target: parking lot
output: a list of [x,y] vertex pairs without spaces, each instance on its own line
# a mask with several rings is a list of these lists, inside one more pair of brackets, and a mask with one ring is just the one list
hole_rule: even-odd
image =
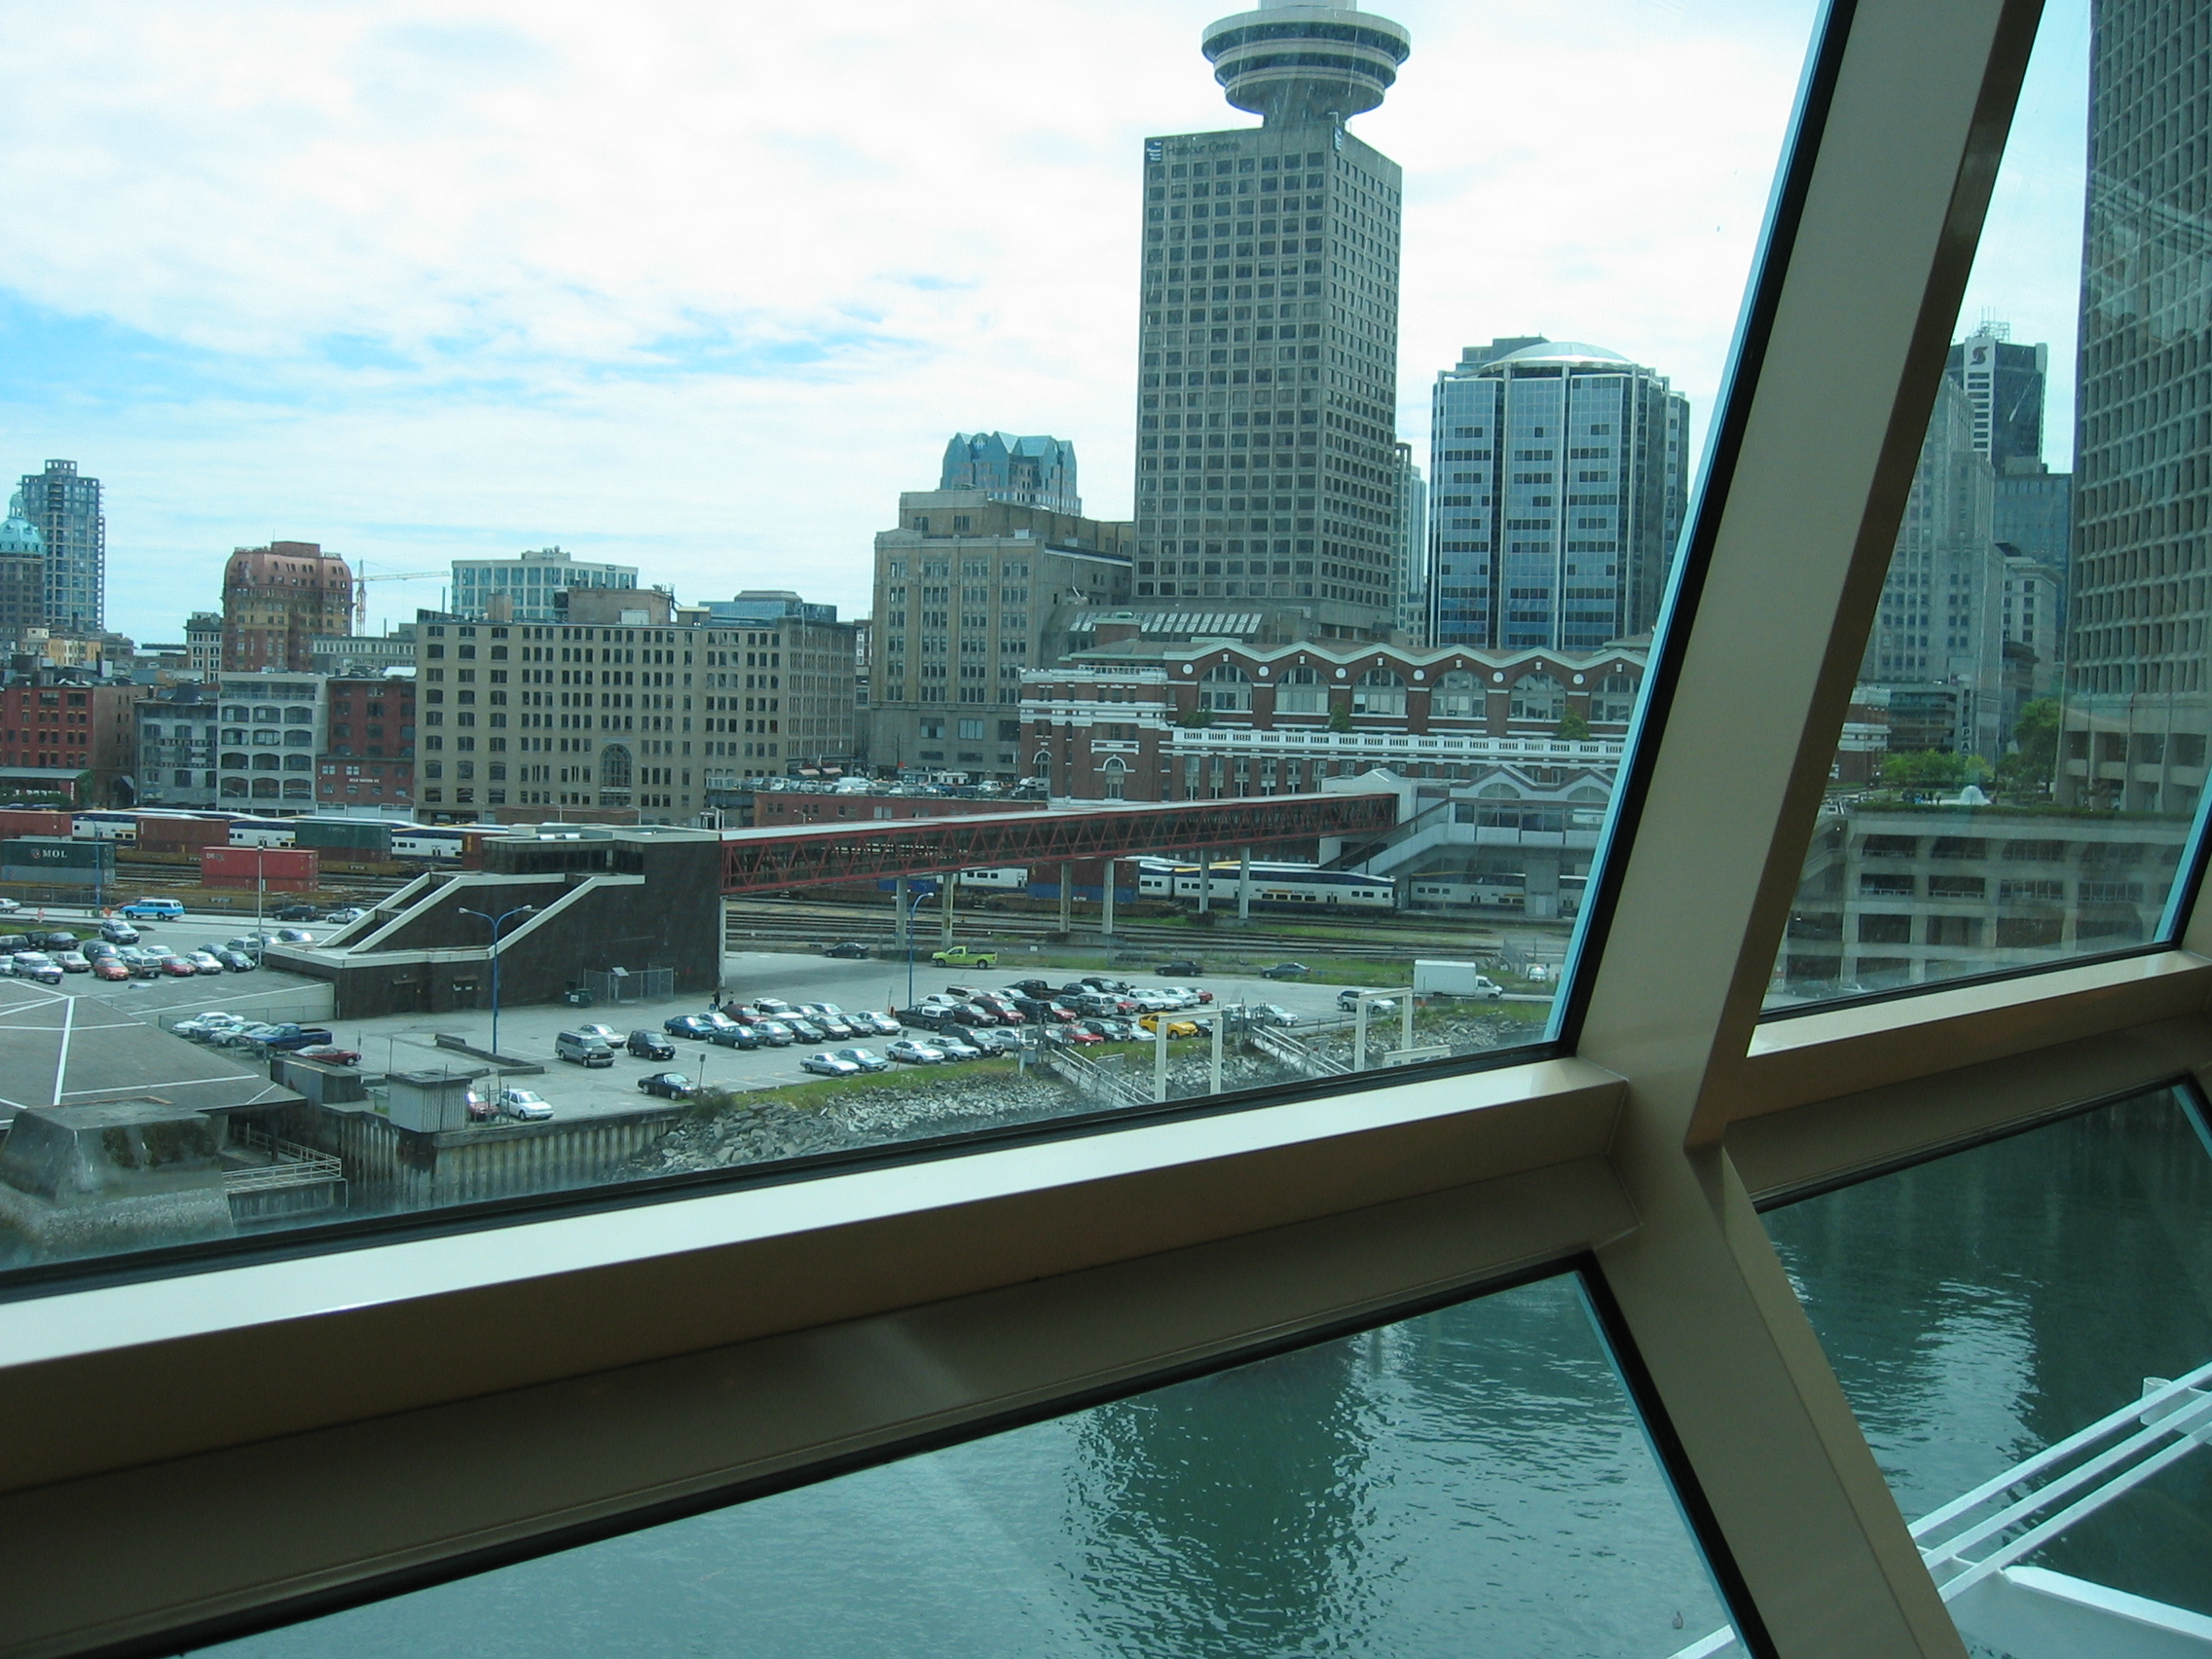
[[[499,1052],[545,1065],[544,1076],[514,1078],[513,1083],[540,1093],[562,1117],[635,1110],[649,1103],[637,1082],[653,1072],[676,1070],[695,1082],[755,1090],[813,1081],[798,1062],[821,1048],[868,1047],[880,1054],[892,1038],[869,1038],[748,1051],[675,1039],[676,1060],[648,1062],[618,1051],[612,1068],[586,1068],[553,1058],[555,1034],[584,1022],[601,1022],[623,1034],[640,1027],[659,1033],[666,1018],[704,1010],[706,998],[688,997],[579,1009],[563,1006],[501,1010]],[[724,964],[725,1000],[744,1002],[770,996],[792,1003],[828,1002],[849,1010],[908,1007],[905,964],[844,961],[807,955],[760,952],[729,955]],[[491,1014],[482,1010],[468,1014],[404,1015],[334,1024],[338,1041],[364,1053],[363,1065],[374,1070],[484,1064],[435,1045],[436,1034],[454,1035],[487,1051],[491,1046]],[[1333,1013],[1336,987],[1276,983],[1254,977],[1209,977],[1197,981],[1221,1001],[1273,1002],[1304,1015]],[[1059,981],[1073,976],[1022,968],[1011,954],[992,970],[947,970],[917,963],[912,979],[915,999],[956,985],[989,989],[1034,974]],[[1128,976],[1137,982],[1158,982],[1160,977]]]
[[[20,1056],[37,1070],[49,1067],[64,1011],[47,1004],[89,997],[145,1020],[219,1008],[253,1018],[295,1018],[330,1025],[338,1044],[361,1052],[364,1071],[477,1068],[486,1063],[436,1044],[441,1034],[489,1051],[493,1045],[491,1013],[395,1015],[340,1022],[314,1018],[312,1007],[328,992],[320,982],[269,969],[248,975],[106,983],[74,974],[54,989],[6,981],[15,1007],[0,1014],[22,1043],[51,1025],[56,1029]],[[653,1063],[618,1051],[613,1067],[589,1069],[554,1058],[555,1034],[585,1022],[603,1023],[623,1034],[640,1027],[659,1033],[672,1015],[703,1011],[708,999],[692,997],[579,1009],[564,1005],[501,1010],[498,1050],[510,1058],[544,1065],[544,1074],[510,1080],[546,1097],[560,1117],[628,1112],[657,1103],[638,1089],[639,1080],[656,1071],[675,1070],[696,1082],[753,1090],[811,1081],[798,1062],[823,1047],[864,1046],[881,1052],[891,1039],[875,1037],[747,1051],[674,1039],[677,1058]],[[955,985],[988,989],[1032,976],[1062,983],[1078,974],[1031,967],[1010,951],[991,969],[944,969],[917,960],[910,978],[904,962],[851,961],[793,953],[748,952],[724,957],[724,1000],[739,1003],[771,996],[791,1003],[829,1002],[849,1010],[892,1011]],[[1268,980],[1255,975],[1188,977],[1124,972],[1134,983],[1191,982],[1212,992],[1217,1004],[1273,1003],[1304,1018],[1333,1015],[1338,986]],[[145,940],[184,950],[241,932],[229,917],[197,916],[142,928]],[[201,1050],[233,1076],[243,1062],[223,1050]],[[48,913],[55,926],[89,919],[55,908]],[[105,1012],[80,1030],[105,1029],[118,1015]],[[164,1033],[161,1040],[179,1049],[198,1047]],[[116,1088],[126,1080],[103,1074],[95,1081]]]

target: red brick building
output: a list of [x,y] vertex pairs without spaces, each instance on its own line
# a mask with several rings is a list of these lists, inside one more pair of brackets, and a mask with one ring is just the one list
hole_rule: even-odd
[[86,682],[38,680],[14,681],[0,687],[0,766],[44,768],[91,775],[88,786],[80,792],[79,804],[103,806],[135,805],[134,798],[118,798],[119,785],[136,769],[133,705],[151,693],[150,686],[92,684]]
[[326,683],[328,749],[316,760],[315,798],[317,807],[332,810],[388,808],[394,816],[411,816],[415,802],[415,682],[410,676],[365,678],[334,677]]
[[1327,778],[1386,768],[1404,777],[1478,782],[1491,771],[1509,767],[1519,785],[1549,787],[1587,773],[1609,775],[1617,765],[1645,670],[1646,652],[1632,645],[1593,653],[1285,645],[1157,644],[1125,639],[1072,655],[1063,666],[1023,677],[1024,763],[1058,798],[1152,800],[1203,799],[1314,791]]
[[352,631],[352,574],[344,561],[310,542],[273,541],[268,547],[236,549],[226,565],[223,585],[222,669],[227,672],[313,672],[318,666],[312,658],[310,643],[314,636],[347,636]]

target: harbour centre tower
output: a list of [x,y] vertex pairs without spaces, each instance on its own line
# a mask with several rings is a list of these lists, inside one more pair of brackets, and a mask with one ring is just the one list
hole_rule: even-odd
[[1385,639],[1398,622],[1393,572],[1401,532],[1395,403],[1402,173],[1397,165],[1348,133],[1346,121],[1382,103],[1411,47],[1399,23],[1327,0],[1267,0],[1258,10],[1228,17],[1206,28],[1201,46],[1231,105],[1262,116],[1263,126],[1146,140],[1134,591],[1138,608],[1242,614],[1263,638]]

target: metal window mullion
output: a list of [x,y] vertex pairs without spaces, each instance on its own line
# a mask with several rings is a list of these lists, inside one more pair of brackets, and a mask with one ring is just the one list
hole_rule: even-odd
[[1791,1655],[1964,1654],[1959,1639],[1719,1138],[1748,1087],[1747,1054],[1892,549],[2040,9],[2035,0],[1861,0],[1836,6],[1813,72],[1746,324],[1674,606],[1689,626],[1662,664],[1665,720],[1645,774],[1625,780],[1635,817],[1577,1036],[1581,1055],[1629,1080],[1629,1100],[1611,1157],[1641,1225],[1598,1253],[1602,1271],[1700,1495],[1777,1651]]

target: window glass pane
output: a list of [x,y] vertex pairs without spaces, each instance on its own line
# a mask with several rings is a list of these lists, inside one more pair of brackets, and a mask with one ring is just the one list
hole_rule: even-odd
[[2068,1629],[2079,1652],[2140,1652],[2119,1608],[2155,1627],[2212,1632],[2212,1577],[2204,1567],[2212,1524],[2212,1157],[2194,1111],[2172,1091],[2162,1090],[1770,1212],[1767,1226],[1887,1478],[1974,1651],[2045,1652]]
[[2198,418],[2208,385],[2197,222],[2206,182],[2204,101],[2173,98],[2174,78],[2202,72],[2195,17],[2141,4],[2047,7],[1818,825],[1769,996],[1774,1009],[2144,945],[2159,938],[2202,797],[2212,711],[2203,521],[2208,435]]
[[723,1652],[817,1658],[924,1652],[1238,1659],[1345,1652],[1611,1658],[1669,1655],[1726,1616],[1573,1279],[1543,1282],[1044,1423],[204,1651],[244,1659],[371,1658],[424,1650],[527,1655]]
[[[31,44],[44,90],[16,125],[166,205],[111,218],[129,246],[63,236],[17,326],[70,366],[18,379],[25,426],[107,440],[26,479],[0,559],[79,572],[93,611],[215,678],[149,700],[140,811],[98,825],[22,818],[1,875],[75,935],[126,898],[160,961],[10,979],[2,1113],[27,1113],[0,1168],[1,1251],[18,1263],[572,1189],[1456,1061],[1543,1042],[1654,647],[1651,641],[1818,10],[1814,0],[1499,12],[1425,0],[1360,14],[1364,56],[1296,63],[1182,5],[1055,12],[1051,27],[948,37],[939,16],[869,0],[853,11],[716,21],[533,16],[449,29],[264,35],[240,100],[186,95],[195,78],[54,27]],[[227,617],[208,615],[204,528],[242,502],[321,536],[232,555]],[[54,766],[76,719],[0,719],[0,766]],[[347,90],[308,154],[265,142],[308,84]],[[992,202],[945,215],[946,157],[992,155]],[[166,204],[207,197],[269,205],[210,242]],[[104,544],[101,489],[133,491],[129,536]],[[1558,119],[1560,62],[1604,90]],[[604,119],[583,150],[571,86],[590,85]],[[236,979],[181,956],[241,940]],[[325,189],[332,178],[436,180],[435,190]],[[157,360],[194,395],[140,395]],[[829,140],[814,87],[835,84],[843,115]],[[744,85],[745,122],[696,126]],[[464,452],[471,488],[423,490]],[[332,484],[333,454],[389,487]],[[171,272],[157,304],[125,274]],[[1052,223],[1050,272],[1024,230]],[[342,924],[290,911],[373,906]]]

